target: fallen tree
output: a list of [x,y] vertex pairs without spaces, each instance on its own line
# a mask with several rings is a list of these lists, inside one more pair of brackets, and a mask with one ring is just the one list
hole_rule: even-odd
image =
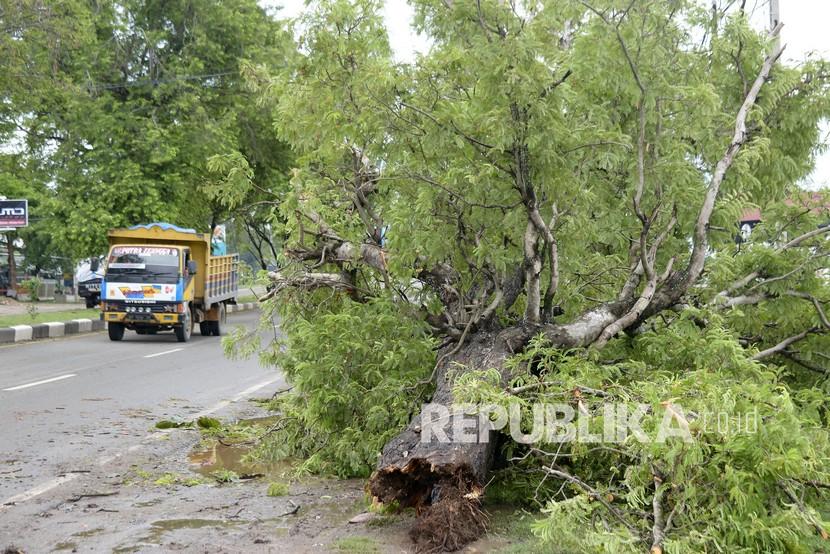
[[[419,21],[435,40],[431,52],[409,67],[394,65],[371,3],[326,2],[305,18],[304,53],[290,72],[267,78],[250,69],[283,116],[276,124],[280,137],[299,150],[301,164],[293,177],[294,195],[281,209],[290,222],[286,268],[270,275],[286,321],[288,376],[300,380],[292,413],[311,428],[333,414],[320,404],[311,418],[307,403],[333,397],[335,388],[358,380],[362,391],[396,396],[405,425],[381,434],[385,443],[367,487],[380,503],[417,507],[422,516],[412,535],[423,550],[454,550],[480,535],[487,521],[479,506],[494,458],[505,456],[487,419],[454,409],[444,421],[424,421],[415,406],[422,398],[450,408],[460,402],[565,399],[583,414],[597,413],[589,398],[631,401],[647,393],[690,430],[701,415],[683,416],[671,398],[673,383],[707,380],[698,397],[715,394],[709,364],[722,358],[724,391],[755,375],[760,382],[744,396],[771,406],[783,399],[759,401],[774,381],[754,360],[768,360],[816,372],[814,360],[826,345],[826,282],[815,276],[826,264],[826,199],[803,211],[783,201],[811,166],[818,119],[827,113],[826,74],[822,63],[799,70],[780,66],[779,25],[766,38],[750,30],[743,10],[704,12],[692,2],[654,4],[574,1],[518,9],[502,2],[415,2]],[[682,528],[691,509],[676,451],[655,454],[628,445],[601,449],[643,482],[629,483],[627,501],[562,465],[561,454],[526,446],[513,461],[518,467],[532,460],[541,474],[560,483],[546,506],[552,514],[571,506],[570,517],[586,519],[600,505],[606,541],[612,532],[622,546],[661,552],[667,540],[699,540]],[[427,344],[419,329],[400,332],[376,324],[368,337],[355,329],[367,314],[389,313],[391,326],[414,321],[435,341],[435,364],[414,369],[402,354],[409,340]],[[734,234],[742,209],[752,203],[766,206],[769,214],[754,243],[735,245]],[[337,430],[366,430],[382,416],[371,409],[365,420],[356,407],[319,435],[314,463]],[[695,362],[685,373],[670,368],[668,346],[684,336],[702,345],[685,357]],[[797,476],[786,472],[786,485],[767,483],[779,503],[789,498]],[[344,362],[312,352],[309,335],[344,354]],[[765,307],[786,298],[794,316],[772,321]],[[383,367],[370,384],[359,377],[361,355],[368,368]],[[314,371],[327,372],[331,385],[305,379]],[[733,308],[744,305],[756,310],[746,322]],[[471,431],[480,440],[458,441],[457,429]],[[406,367],[406,383],[383,376]],[[401,413],[389,411],[389,425],[400,425]],[[359,335],[363,342],[350,349],[343,344]],[[650,363],[652,380],[642,377]]]

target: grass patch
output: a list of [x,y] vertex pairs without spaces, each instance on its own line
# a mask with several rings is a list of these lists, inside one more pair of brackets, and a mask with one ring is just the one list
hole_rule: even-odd
[[367,537],[346,537],[336,541],[331,545],[334,551],[341,552],[359,554],[379,553],[381,551],[375,541]]
[[155,428],[160,429],[169,429],[187,427],[192,427],[192,423],[188,422],[177,422],[169,420],[161,420],[155,424]]
[[0,328],[16,325],[29,325],[50,322],[65,322],[74,319],[98,319],[100,312],[97,308],[49,312],[38,312],[33,316],[27,313],[14,315],[0,316]]
[[177,485],[188,487],[191,487],[205,484],[205,481],[199,478],[193,477],[183,477],[171,472],[167,472],[153,482],[156,485],[166,487],[171,487]]
[[159,486],[169,487],[174,485],[178,483],[179,479],[177,475],[173,473],[166,473],[157,479],[156,479],[154,483]]
[[199,418],[195,421],[200,429],[221,429],[222,425],[221,421],[215,418],[213,418],[204,416]]
[[275,497],[286,496],[289,492],[289,488],[287,484],[278,482],[271,482],[267,490],[267,496],[271,497]]
[[491,527],[488,531],[489,534],[501,537],[509,541],[509,544],[494,551],[499,554],[523,554],[527,552],[535,552],[547,554],[565,554],[557,545],[545,545],[533,534],[531,529],[538,516],[523,510],[514,511],[496,507],[490,514]]
[[233,483],[239,481],[240,478],[238,474],[234,471],[226,469],[221,469],[211,473],[210,475],[216,482],[221,483]]
[[136,466],[131,466],[131,469],[135,476],[137,478],[141,480],[148,480],[152,478],[152,474],[150,472],[140,468]]
[[381,528],[386,527],[395,523],[400,519],[396,516],[388,515],[379,515],[365,523],[368,528]]

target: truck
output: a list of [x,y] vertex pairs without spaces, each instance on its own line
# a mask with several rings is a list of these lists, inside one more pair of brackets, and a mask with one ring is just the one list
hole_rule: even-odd
[[101,289],[101,283],[103,279],[103,270],[102,257],[98,256],[83,260],[77,265],[75,275],[75,281],[77,284],[78,295],[85,299],[86,307],[92,308],[98,305],[100,301]]
[[106,322],[110,341],[121,341],[126,330],[132,330],[139,334],[153,334],[172,329],[179,342],[189,342],[196,322],[202,336],[220,336],[226,321],[226,305],[235,304],[238,293],[239,259],[237,254],[214,256],[211,247],[211,233],[201,233],[166,223],[152,223],[108,231],[109,251],[103,280],[101,286],[101,319]]

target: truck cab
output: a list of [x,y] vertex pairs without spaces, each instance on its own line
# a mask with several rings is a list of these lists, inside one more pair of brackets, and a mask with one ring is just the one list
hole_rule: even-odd
[[189,341],[195,323],[199,323],[201,335],[219,336],[225,319],[225,304],[235,302],[237,291],[238,259],[237,255],[211,256],[210,235],[176,227],[168,224],[152,224],[110,231],[110,246],[102,288],[102,318],[107,324],[110,339],[116,341],[123,339],[125,329],[133,330],[140,334],[153,334],[172,329],[180,342]]

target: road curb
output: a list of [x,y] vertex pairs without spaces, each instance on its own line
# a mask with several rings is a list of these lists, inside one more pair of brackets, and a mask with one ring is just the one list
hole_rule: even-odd
[[[105,321],[89,319],[75,319],[67,322],[48,322],[31,325],[22,325],[0,328],[0,344],[23,342],[100,331],[106,329]],[[229,304],[227,308],[227,313],[233,313],[257,309],[257,303],[250,302],[249,303]]]
[[232,304],[227,305],[227,313],[233,313],[242,311],[246,311],[256,309],[257,303],[253,302],[244,303]]
[[106,328],[103,321],[88,319],[76,319],[65,322],[48,322],[31,325],[18,325],[4,328],[0,328],[0,344],[21,342],[60,337],[68,335],[100,331]]

